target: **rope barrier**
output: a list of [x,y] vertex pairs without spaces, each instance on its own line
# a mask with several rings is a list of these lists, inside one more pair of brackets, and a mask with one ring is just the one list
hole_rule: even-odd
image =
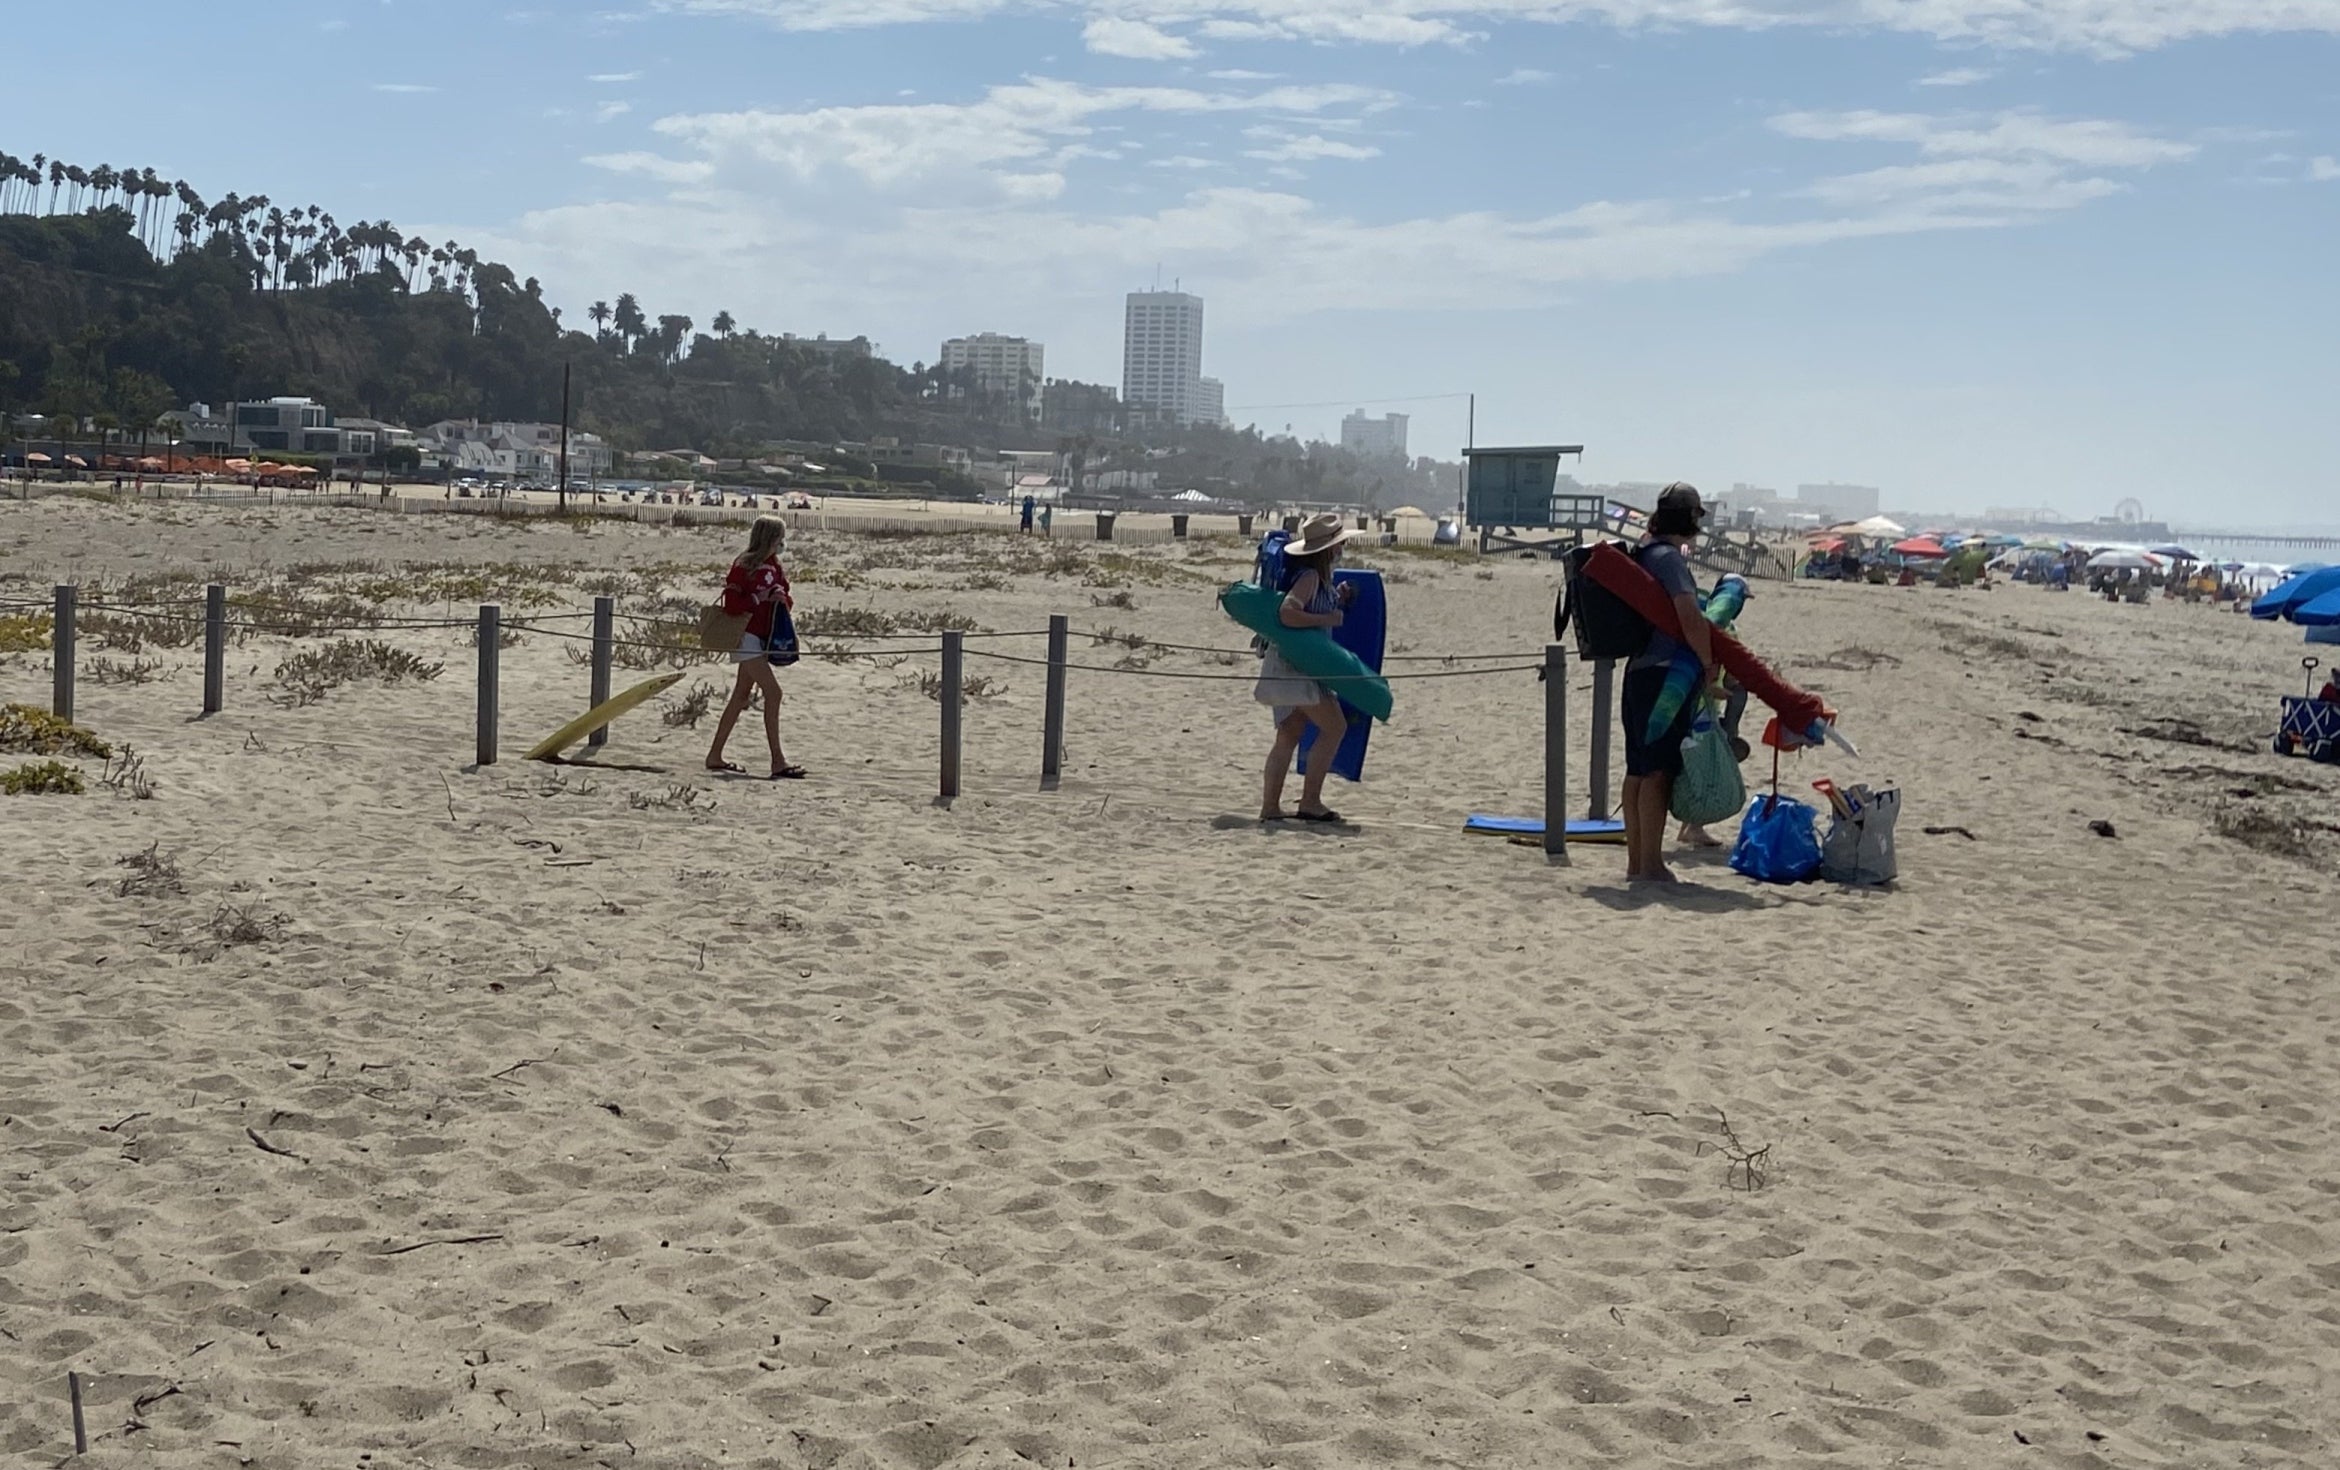
[[[1224,674],[1132,668],[1068,662],[1063,666],[1069,670],[1143,677],[1254,683],[1258,677],[1254,674]],[[1544,665],[1536,663],[1491,668],[1429,671],[1385,675],[1386,680],[1453,678],[1540,671]],[[1003,662],[1049,667],[1050,660],[979,650],[968,650],[972,656]],[[1314,682],[1336,684],[1358,676],[1318,676]]]
[[[1121,634],[1115,630],[1074,630],[1098,643],[1117,644],[1133,648],[1223,656],[1255,657],[1258,652],[1252,648],[1232,648],[1181,644],[1158,641],[1141,634]],[[1540,649],[1514,649],[1500,652],[1441,654],[1388,654],[1384,662],[1431,662],[1486,661],[1540,657]]]
[[[892,648],[877,650],[807,646],[800,641],[800,653],[806,657],[829,658],[876,658],[939,655],[942,651],[939,645],[905,649]],[[696,657],[710,660],[729,657],[727,652],[692,646],[612,638],[609,646]],[[529,622],[513,622],[503,625],[507,631],[518,632],[525,631],[556,639],[581,642],[594,642],[593,635],[573,633],[539,627]]]

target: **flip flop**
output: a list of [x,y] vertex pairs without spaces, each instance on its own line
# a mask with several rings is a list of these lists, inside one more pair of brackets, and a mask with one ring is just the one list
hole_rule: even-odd
[[703,767],[706,771],[712,774],[746,774],[745,768],[735,763],[726,761],[719,764]]
[[772,780],[788,779],[793,780],[807,778],[808,772],[802,765],[792,765],[783,766],[773,771],[768,778]]
[[1339,824],[1344,819],[1335,811],[1328,809],[1322,812],[1314,813],[1296,809],[1290,814],[1291,819],[1304,822],[1324,824]]

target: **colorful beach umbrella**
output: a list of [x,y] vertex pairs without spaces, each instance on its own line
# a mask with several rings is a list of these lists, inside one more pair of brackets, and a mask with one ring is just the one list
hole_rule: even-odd
[[1947,555],[1947,550],[1940,542],[1929,537],[1920,536],[1911,538],[1892,544],[1891,551],[1906,557],[1941,557]]

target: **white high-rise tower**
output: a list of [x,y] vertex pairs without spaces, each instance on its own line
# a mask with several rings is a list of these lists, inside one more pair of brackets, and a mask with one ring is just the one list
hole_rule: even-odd
[[1204,410],[1201,369],[1203,302],[1200,297],[1177,291],[1130,292],[1126,300],[1123,399],[1134,417],[1150,417],[1186,426],[1197,422]]

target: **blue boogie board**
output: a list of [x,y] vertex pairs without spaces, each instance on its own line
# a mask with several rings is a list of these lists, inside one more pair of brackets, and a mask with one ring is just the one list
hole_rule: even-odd
[[[1384,659],[1386,630],[1386,610],[1383,581],[1377,571],[1336,567],[1333,575],[1336,588],[1344,584],[1356,587],[1341,626],[1329,632],[1334,642],[1356,656],[1366,667],[1379,674]],[[1345,696],[1340,701],[1348,725],[1329,769],[1350,782],[1360,781],[1373,721]],[[1297,753],[1295,771],[1303,771],[1318,733],[1312,724],[1304,729]]]

